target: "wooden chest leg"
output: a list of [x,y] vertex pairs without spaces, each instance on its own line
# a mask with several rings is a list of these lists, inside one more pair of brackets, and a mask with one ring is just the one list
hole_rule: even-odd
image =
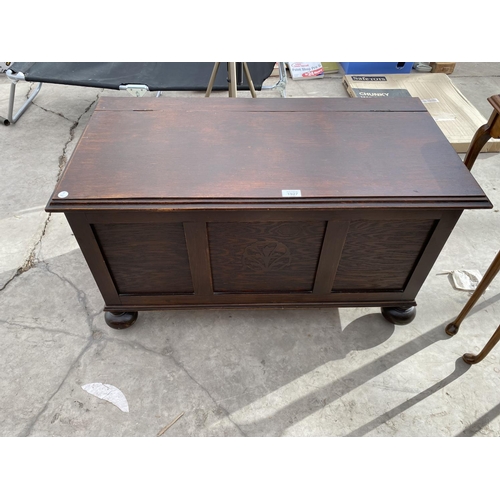
[[105,311],[105,321],[108,326],[115,329],[124,329],[129,327],[133,325],[136,321],[138,316],[138,312],[121,312],[117,311],[115,312]]
[[416,306],[412,306],[407,308],[397,307],[382,307],[381,310],[383,317],[388,321],[396,325],[406,325],[412,322],[416,315]]

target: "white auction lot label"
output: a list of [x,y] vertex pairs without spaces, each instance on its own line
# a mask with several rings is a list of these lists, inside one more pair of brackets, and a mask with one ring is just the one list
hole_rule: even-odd
[[301,190],[282,190],[282,197],[301,197]]

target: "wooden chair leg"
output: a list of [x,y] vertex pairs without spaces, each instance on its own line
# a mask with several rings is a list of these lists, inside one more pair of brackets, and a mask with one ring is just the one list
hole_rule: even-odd
[[492,349],[500,340],[500,325],[493,335],[479,354],[475,355],[471,354],[472,353],[467,353],[463,355],[463,359],[466,363],[471,364],[476,364],[483,360]]
[[472,140],[463,162],[470,171],[479,153],[490,138],[500,139],[500,95],[496,95],[488,98],[488,101],[494,108],[488,122],[477,130]]
[[474,292],[456,319],[452,323],[448,324],[445,330],[447,334],[451,336],[456,334],[458,332],[460,325],[472,308],[498,273],[500,269],[500,251],[499,251],[487,271]]
[[[490,138],[500,138],[500,95],[496,95],[487,99],[494,109],[488,122],[477,130],[472,140],[463,162],[470,171],[479,153]],[[456,319],[452,323],[448,324],[445,330],[448,335],[455,335],[458,331],[461,323],[500,270],[500,251],[499,251],[476,289]],[[475,355],[470,353],[463,354],[463,360],[469,364],[476,364],[483,360],[492,349],[500,341],[500,325],[479,354]]]
[[491,137],[490,132],[490,127],[487,123],[478,129],[475,134],[467,151],[464,161],[465,166],[471,171],[473,165],[476,160],[478,155],[482,149]]

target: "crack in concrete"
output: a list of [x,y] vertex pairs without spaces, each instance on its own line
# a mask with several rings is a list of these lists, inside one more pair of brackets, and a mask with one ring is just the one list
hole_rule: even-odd
[[40,236],[34,245],[23,265],[17,269],[16,273],[0,288],[0,292],[6,289],[8,285],[12,282],[17,278],[37,265],[39,261],[36,256],[38,247],[41,243],[42,239],[46,232],[48,224],[50,220],[51,214],[49,214],[45,220],[42,231]]
[[247,437],[247,435],[235,421],[231,417],[231,415],[225,407],[218,403],[207,388],[193,376],[179,360],[174,357],[172,353],[166,354],[159,353],[147,347],[136,341],[129,341],[114,337],[107,337],[107,341],[113,342],[122,343],[134,348],[139,348],[147,353],[154,354],[163,358],[168,357],[173,361],[175,365],[179,368],[199,387],[206,393],[210,400],[214,403],[216,408],[221,408],[227,418],[238,430],[243,436]]
[[2,324],[40,332],[41,331],[58,334],[62,334],[78,338],[83,338],[81,336],[65,330],[52,328],[48,328],[43,326],[34,326],[16,322],[14,321],[9,321],[0,319],[0,324]]
[[[97,101],[102,91],[99,91],[96,96],[94,100],[89,104],[78,118],[73,123],[69,130],[69,138],[63,147],[62,155],[59,158],[59,171],[57,179],[57,183],[59,181],[62,173],[67,162],[67,158],[66,154],[68,146],[74,139],[75,131],[79,124],[82,118],[94,105]],[[68,119],[62,115],[63,118]]]
[[[0,288],[0,293],[4,290],[18,277],[37,265],[41,261],[36,258],[37,249],[45,235],[48,224],[50,222],[51,214],[48,214],[44,222],[41,234],[31,250],[27,258],[21,267],[19,267],[13,276]],[[82,118],[91,108],[97,101],[102,90],[96,94],[96,98],[90,103],[76,120],[72,124],[69,130],[69,137],[65,143],[64,142],[62,153],[58,160],[58,171],[56,180],[56,184],[59,181],[67,161],[66,153],[69,146],[75,137],[75,130],[78,126]],[[71,122],[72,121],[61,114],[44,108],[35,103],[34,104],[41,109],[48,112],[53,113]],[[29,86],[27,93],[28,98],[33,86]]]
[[[102,311],[92,314],[90,310],[87,295],[70,280],[52,270],[47,262],[36,257],[38,247],[41,246],[51,215],[50,213],[46,218],[41,235],[35,244],[24,264],[18,269],[16,273],[0,290],[4,290],[14,279],[36,266],[42,264],[46,271],[68,284],[75,290],[78,301],[85,311],[91,338],[71,365],[62,381],[38,413],[18,436],[29,436],[41,416],[47,409],[50,402],[58,393],[81,358],[88,350],[92,344],[98,341],[93,337],[94,331],[94,320]],[[76,130],[82,118],[98,100],[101,91],[71,126],[69,130],[69,137],[63,146],[63,151],[59,158],[57,183],[67,163],[66,153],[69,146],[74,139]],[[169,356],[177,367],[181,369],[191,380],[205,392],[216,407],[222,409],[228,419],[238,430],[243,436],[247,436],[237,423],[233,421],[229,412],[215,400],[208,389],[193,376],[171,353]],[[106,341],[115,341],[138,347],[146,352],[165,357],[167,356],[150,349],[137,342],[133,344],[124,340],[108,337]],[[49,110],[37,105],[42,110],[53,113],[70,122],[72,121],[60,113]],[[10,324],[26,328],[36,329],[36,327],[1,321],[5,324]],[[43,329],[49,331],[68,334],[68,331]]]
[[45,108],[37,103],[36,104],[35,99],[32,103],[32,105],[43,111],[53,114],[62,118],[70,122],[74,122],[72,120],[64,116],[62,113],[58,112]]
[[82,357],[88,350],[95,341],[91,338],[87,344],[83,348],[79,354],[69,368],[66,374],[60,384],[50,396],[45,404],[35,417],[26,426],[18,435],[18,437],[28,437],[41,416],[45,413],[51,401],[57,394],[60,390],[72,372],[74,368],[79,362]]
[[183,365],[180,361],[179,361],[172,355],[170,355],[171,358],[177,366],[183,370],[189,378],[203,390],[214,404],[216,408],[221,408],[229,421],[238,429],[242,436],[248,437],[247,435],[241,428],[232,418],[229,412],[224,406],[219,404],[206,387],[193,376],[191,374]]
[[20,273],[20,269],[22,268],[19,268],[13,276],[8,280],[6,282],[0,289],[0,292],[6,289],[10,283],[16,279]]
[[87,295],[68,279],[51,270],[47,262],[43,261],[38,261],[43,264],[45,271],[55,276],[62,281],[70,285],[75,290],[78,302],[83,308],[85,312],[90,333],[90,337],[87,343],[71,365],[63,379],[56,389],[50,396],[43,407],[19,435],[19,437],[28,437],[41,416],[45,413],[52,399],[57,395],[79,361],[94,343],[98,342],[94,336],[94,328],[93,323],[95,318],[100,312],[93,314],[90,313]]
[[87,296],[85,292],[77,287],[72,281],[65,277],[60,275],[51,269],[48,263],[44,261],[41,261],[46,271],[51,274],[55,276],[72,287],[76,293],[78,302],[82,307],[86,315],[87,321],[88,326],[90,331],[90,335],[93,335],[94,331],[94,327],[93,323],[95,318],[100,312],[92,314],[90,308]]

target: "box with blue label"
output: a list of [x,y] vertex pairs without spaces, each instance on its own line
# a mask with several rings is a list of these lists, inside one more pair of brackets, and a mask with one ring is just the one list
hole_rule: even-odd
[[387,74],[406,73],[410,73],[414,62],[340,62],[340,64],[344,70],[345,74]]

